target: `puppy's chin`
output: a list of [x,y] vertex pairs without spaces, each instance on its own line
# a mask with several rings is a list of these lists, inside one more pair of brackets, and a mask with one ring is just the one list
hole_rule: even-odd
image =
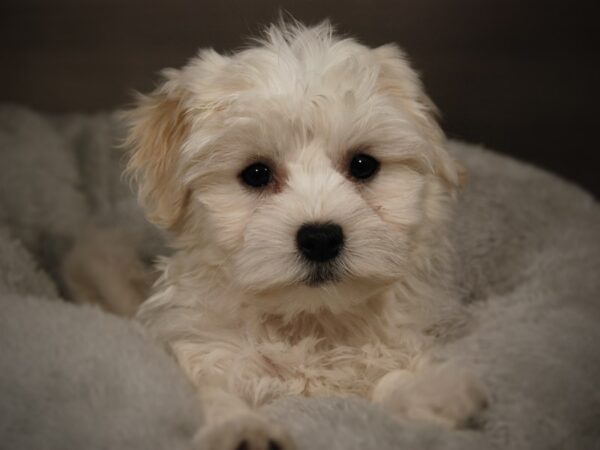
[[239,286],[247,293],[246,298],[249,306],[258,310],[262,313],[279,315],[285,318],[292,319],[295,315],[303,313],[318,313],[325,310],[335,314],[339,314],[352,309],[388,288],[396,281],[390,277],[359,279],[345,275],[342,269],[335,264],[307,267],[296,280],[285,283],[270,283],[266,286]]
[[317,288],[329,284],[336,284],[343,281],[344,276],[340,267],[334,263],[323,263],[311,265],[307,268],[307,275],[303,278],[302,283],[310,287]]

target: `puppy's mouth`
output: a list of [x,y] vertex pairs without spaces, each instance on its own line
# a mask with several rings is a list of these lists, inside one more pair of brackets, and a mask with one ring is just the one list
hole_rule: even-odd
[[341,274],[339,269],[335,263],[318,263],[316,264],[311,264],[308,268],[308,273],[302,281],[305,284],[310,287],[318,287],[327,284],[332,284],[341,281]]

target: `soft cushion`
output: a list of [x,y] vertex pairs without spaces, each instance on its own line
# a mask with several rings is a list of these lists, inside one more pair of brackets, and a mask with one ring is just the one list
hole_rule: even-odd
[[[121,177],[123,154],[116,144],[122,134],[116,116],[109,114],[45,117],[18,106],[0,106],[0,394],[0,447],[14,449],[186,449],[203,419],[193,391],[171,358],[133,322],[112,316],[93,307],[72,305],[61,299],[62,288],[57,270],[67,250],[88,222],[126,227],[139,238],[132,242],[143,255],[155,255],[163,250],[161,235],[143,219],[127,184]],[[462,298],[478,321],[475,329],[443,350],[446,354],[474,368],[488,386],[493,400],[479,428],[455,431],[427,424],[398,423],[366,401],[334,398],[313,399],[297,398],[281,399],[263,410],[289,428],[300,450],[471,449],[600,449],[600,350],[600,207],[590,195],[553,175],[472,145],[451,141],[450,150],[468,170],[470,180],[459,198],[451,235],[457,249],[456,273]]]

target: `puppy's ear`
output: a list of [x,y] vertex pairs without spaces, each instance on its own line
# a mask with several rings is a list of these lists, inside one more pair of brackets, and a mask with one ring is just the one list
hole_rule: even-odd
[[410,66],[404,53],[395,44],[388,44],[374,49],[375,54],[380,64],[380,70],[378,78],[378,88],[396,100],[401,107],[411,115],[420,134],[430,143],[433,159],[433,167],[437,175],[441,177],[449,187],[453,189],[461,186],[466,178],[465,171],[445,150],[445,136],[437,121],[438,110],[430,99],[425,93],[421,82],[417,74]]
[[178,82],[179,71],[172,70],[165,73],[166,81],[150,95],[139,95],[133,108],[123,113],[129,127],[126,144],[130,149],[130,156],[127,171],[137,183],[139,199],[146,210],[149,220],[162,227],[169,229],[175,227],[183,216],[189,193],[182,183],[179,174],[179,167],[181,148],[190,130],[190,126],[183,107],[184,93]]

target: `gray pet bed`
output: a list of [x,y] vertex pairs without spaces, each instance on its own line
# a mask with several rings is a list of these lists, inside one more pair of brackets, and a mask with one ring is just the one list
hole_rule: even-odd
[[[130,229],[140,252],[150,256],[160,251],[161,237],[144,221],[120,175],[121,153],[111,145],[119,132],[113,117],[107,114],[47,118],[18,107],[3,106],[0,113],[0,449],[190,449],[190,438],[204,419],[189,386],[168,356],[134,323],[106,314],[96,308],[72,305],[61,300],[55,270],[77,234],[90,219],[100,224],[124,224]],[[289,428],[301,450],[470,449],[600,449],[600,209],[594,199],[578,188],[544,172],[477,147],[454,142],[450,148],[468,169],[471,178],[459,202],[453,237],[459,251],[458,271],[464,300],[479,320],[478,327],[468,336],[452,344],[446,351],[467,361],[480,373],[494,397],[480,429],[454,431],[423,424],[398,424],[365,401],[341,399],[284,399],[264,410]]]

